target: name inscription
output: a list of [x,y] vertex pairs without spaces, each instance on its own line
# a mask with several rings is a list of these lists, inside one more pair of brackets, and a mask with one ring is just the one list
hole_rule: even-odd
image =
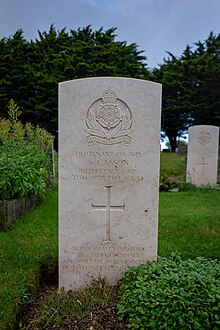
[[144,180],[144,176],[138,168],[138,164],[144,155],[143,153],[138,151],[134,151],[124,152],[125,151],[112,152],[102,151],[104,152],[92,151],[81,151],[77,150],[73,153],[72,157],[79,160],[77,163],[81,165],[76,166],[74,171],[71,175],[72,179],[82,182],[86,182],[91,180],[95,180],[99,179],[104,181],[105,184],[120,182],[121,183],[136,183]]

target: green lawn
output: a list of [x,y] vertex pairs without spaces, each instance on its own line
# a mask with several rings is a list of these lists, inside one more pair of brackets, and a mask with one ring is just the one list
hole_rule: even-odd
[[159,224],[159,239],[158,243],[159,247],[159,255],[164,256],[168,256],[173,252],[177,251],[184,257],[188,257],[193,258],[197,256],[202,256],[208,258],[216,258],[220,259],[220,191],[192,191],[190,192],[166,193],[160,193]]
[[161,154],[160,163],[160,176],[163,177],[172,178],[179,181],[185,181],[186,173],[186,154],[170,153],[166,153],[162,152]]
[[8,232],[0,233],[0,329],[3,330],[15,329],[13,327],[16,320],[16,316],[20,311],[22,303],[28,300],[29,295],[35,292],[38,288],[41,274],[39,269],[49,268],[51,264],[55,265],[57,261],[57,251],[58,241],[57,237],[58,227],[57,202],[57,189],[54,189],[49,192],[45,201],[35,209],[30,212],[20,220],[14,228]]

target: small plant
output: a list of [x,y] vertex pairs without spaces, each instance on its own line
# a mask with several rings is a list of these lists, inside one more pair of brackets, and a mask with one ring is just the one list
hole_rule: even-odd
[[118,313],[120,320],[126,315],[129,319],[129,328],[134,329],[201,329],[207,330],[210,329],[219,329],[220,323],[219,311],[220,305],[220,285],[219,281],[220,275],[220,263],[216,260],[209,260],[202,258],[183,260],[178,254],[173,254],[171,258],[160,257],[157,262],[150,262],[137,268],[131,267],[125,275],[120,284],[120,290],[121,302],[118,308]]
[[174,191],[172,190],[177,189],[177,185],[176,181],[173,181],[168,178],[164,176],[161,176],[160,181],[160,185],[159,190],[162,191]]
[[12,124],[17,122],[18,121],[18,117],[23,113],[20,111],[19,110],[19,106],[17,106],[17,105],[13,99],[11,99],[8,104],[8,114],[9,118],[12,123]]

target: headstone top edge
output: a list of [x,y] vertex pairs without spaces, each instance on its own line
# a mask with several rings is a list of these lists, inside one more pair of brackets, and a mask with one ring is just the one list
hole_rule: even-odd
[[208,125],[207,123],[207,125],[203,124],[204,125],[194,125],[189,127],[188,130],[195,129],[193,128],[198,129],[213,128],[219,129],[219,126],[212,125]]
[[83,78],[75,79],[59,82],[59,86],[61,86],[65,84],[69,84],[74,82],[75,83],[80,82],[91,81],[98,80],[96,81],[106,80],[110,81],[111,80],[132,81],[140,83],[144,83],[145,84],[147,83],[153,85],[160,86],[162,89],[162,84],[155,82],[143,79],[134,78],[126,77],[112,77],[105,76],[101,77],[93,77]]

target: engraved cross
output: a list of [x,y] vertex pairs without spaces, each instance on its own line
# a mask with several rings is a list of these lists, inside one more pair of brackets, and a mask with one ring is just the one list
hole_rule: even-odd
[[198,163],[198,165],[202,165],[202,175],[204,175],[204,166],[209,164],[207,163],[205,163],[205,159],[203,156],[202,161],[202,163]]
[[125,210],[125,204],[124,204],[120,206],[115,206],[111,205],[111,190],[112,186],[105,186],[106,190],[106,199],[107,197],[106,205],[96,205],[92,204],[92,210],[95,211],[102,211],[106,212],[106,235],[105,242],[111,242],[110,231],[110,219],[111,211],[117,211],[124,212]]

